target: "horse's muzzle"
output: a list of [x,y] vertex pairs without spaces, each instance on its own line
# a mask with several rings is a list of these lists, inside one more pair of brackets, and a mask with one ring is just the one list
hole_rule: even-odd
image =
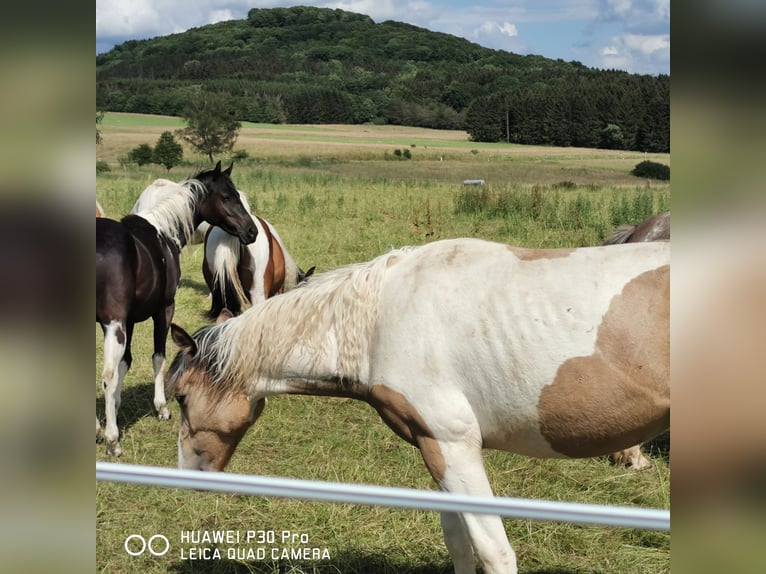
[[253,225],[251,225],[242,230],[242,232],[238,234],[239,239],[242,244],[247,245],[252,243],[256,240],[258,232],[257,228]]

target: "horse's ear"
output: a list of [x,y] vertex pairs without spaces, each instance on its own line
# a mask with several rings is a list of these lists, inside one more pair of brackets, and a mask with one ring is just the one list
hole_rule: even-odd
[[216,320],[216,323],[221,323],[229,319],[234,317],[233,313],[227,308],[223,308],[220,312]]
[[233,160],[230,165],[223,173],[228,176],[230,176],[232,172],[233,166]]
[[171,335],[174,342],[181,350],[186,351],[193,355],[197,354],[197,346],[193,339],[185,330],[174,323],[171,323]]
[[221,173],[221,161],[219,160],[216,165],[214,169],[214,173],[217,175]]

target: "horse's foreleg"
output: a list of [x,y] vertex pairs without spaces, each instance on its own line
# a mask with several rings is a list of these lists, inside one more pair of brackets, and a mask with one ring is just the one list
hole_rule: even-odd
[[[118,321],[112,321],[104,328],[104,361],[102,373],[102,382],[105,401],[106,423],[104,435],[107,442],[107,453],[119,456],[123,453],[119,443],[119,431],[117,425],[117,413],[120,401],[120,390],[122,379],[127,369],[124,356],[127,345],[127,333],[122,323]],[[99,427],[97,418],[97,433]]]
[[154,327],[154,353],[152,357],[152,362],[154,374],[154,405],[157,412],[159,420],[169,420],[171,415],[167,407],[166,401],[163,375],[166,357],[165,353],[167,333],[174,313],[174,303],[171,303],[162,311],[153,317]]
[[[454,563],[456,574],[474,573],[473,564],[468,561],[471,546],[485,574],[518,574],[516,556],[508,540],[501,518],[497,516],[461,513],[459,517],[463,531],[458,530],[453,519],[447,518],[447,526],[450,530],[444,529],[445,541]],[[477,496],[492,496],[492,490],[485,472],[481,455],[481,441],[467,436],[459,440],[437,441],[443,464],[436,473],[426,458],[432,455],[422,449],[427,466],[444,490]],[[465,539],[470,540],[470,546],[466,548]],[[475,433],[469,434],[479,436],[477,428]]]
[[475,574],[475,569],[474,555],[468,533],[459,514],[447,512],[441,513],[441,522],[445,544],[453,561],[454,569],[456,574]]

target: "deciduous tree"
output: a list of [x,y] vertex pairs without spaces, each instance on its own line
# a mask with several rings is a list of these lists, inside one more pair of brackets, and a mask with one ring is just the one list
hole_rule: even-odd
[[171,168],[180,163],[183,157],[183,148],[175,139],[173,135],[170,131],[164,131],[161,135],[154,148],[152,158],[153,162],[164,166],[169,171]]
[[183,115],[188,127],[178,131],[182,138],[191,144],[193,148],[202,153],[207,155],[212,163],[215,155],[232,149],[237,139],[241,123],[235,118],[233,110],[229,107],[226,97],[200,88],[191,97]]

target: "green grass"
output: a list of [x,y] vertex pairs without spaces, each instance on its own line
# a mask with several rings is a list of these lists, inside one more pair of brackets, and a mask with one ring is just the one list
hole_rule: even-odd
[[[288,153],[235,165],[233,177],[259,214],[275,224],[292,255],[304,269],[316,264],[318,271],[372,258],[394,246],[423,243],[447,237],[472,236],[528,246],[568,246],[600,243],[615,224],[669,207],[669,185],[647,185],[627,174],[635,163],[595,150],[582,159],[561,149],[559,158],[525,152],[525,156],[482,158],[483,152],[442,160],[417,159],[421,148],[415,147],[412,161],[354,160],[355,149],[333,152],[333,159],[316,160],[314,154]],[[440,574],[452,571],[436,513],[308,502],[104,483],[96,484],[97,571],[105,573],[205,572],[324,574]],[[292,396],[275,398],[239,447],[228,470],[232,472],[432,489],[433,485],[416,449],[395,436],[370,407],[356,401]],[[661,508],[669,508],[669,465],[662,455],[653,456],[654,468],[638,473],[614,467],[604,460],[540,460],[488,450],[484,460],[496,495]],[[523,572],[540,574],[669,573],[669,534],[506,519],[505,526]],[[152,411],[151,321],[136,326],[133,367],[125,380],[119,423],[124,454],[120,462],[175,467],[178,406],[171,402],[172,421],[157,421]],[[181,530],[291,530],[309,536],[310,546],[329,550],[331,559],[317,562],[294,560],[194,561],[180,555]],[[126,214],[140,192],[156,177],[168,177],[163,168],[153,167],[118,169],[97,176],[97,196],[111,217]],[[177,297],[175,321],[191,331],[204,324],[203,313],[210,305],[201,272],[202,246],[187,246],[182,256],[182,282]],[[163,557],[129,557],[122,548],[126,537],[134,532],[148,537],[159,532],[170,539],[171,551]],[[478,167],[497,166],[497,175],[483,191],[461,186],[462,178],[482,177]],[[96,391],[98,412],[104,413],[99,382],[102,346],[100,329],[96,327]],[[170,171],[169,178],[180,180],[192,171],[189,164]],[[96,445],[96,460],[109,460],[102,445]],[[469,207],[471,193],[486,194]],[[175,354],[170,341],[167,354]]]

